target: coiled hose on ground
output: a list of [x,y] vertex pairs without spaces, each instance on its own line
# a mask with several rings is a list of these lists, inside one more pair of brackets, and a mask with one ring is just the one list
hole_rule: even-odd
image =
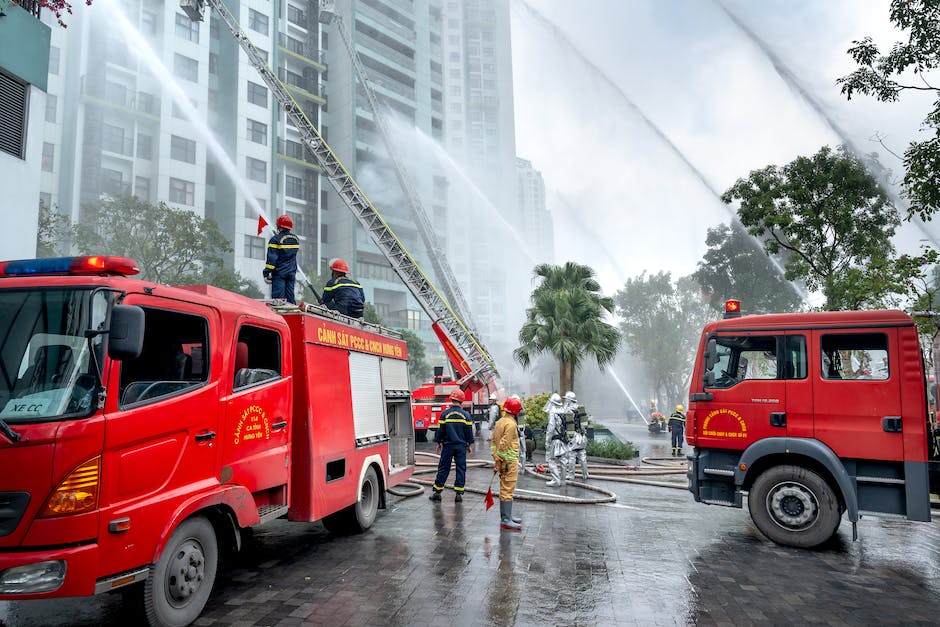
[[[680,475],[686,475],[686,462],[673,458],[647,457],[642,459],[639,466],[627,466],[594,462],[588,463],[588,473],[590,478],[606,481],[613,481],[687,490],[687,483],[646,480],[637,477]],[[525,501],[577,504],[595,504],[612,503],[617,500],[616,494],[600,486],[579,481],[568,480],[565,484],[601,494],[597,497],[577,497],[565,495],[548,495],[517,487],[514,499]],[[417,496],[424,493],[424,486],[432,486],[434,481],[412,477],[411,480],[388,490],[390,494],[403,497]],[[436,473],[439,455],[430,452],[416,451],[414,455],[433,458],[436,462],[416,462],[417,468],[413,475]],[[467,459],[467,468],[476,467],[494,468],[494,461],[485,459]],[[536,464],[528,463],[525,468],[527,474],[547,481],[551,478],[545,472],[538,472]],[[483,494],[488,491],[479,488],[465,487],[465,492]],[[452,483],[445,486],[452,488]]]

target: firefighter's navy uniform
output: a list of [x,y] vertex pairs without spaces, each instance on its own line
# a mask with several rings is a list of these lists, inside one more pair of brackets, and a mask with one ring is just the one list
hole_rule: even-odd
[[326,284],[323,291],[322,301],[328,308],[336,310],[350,317],[359,318],[363,317],[365,297],[363,287],[352,279],[344,275],[341,275],[330,279]]
[[474,442],[472,421],[470,415],[457,404],[453,404],[450,408],[441,414],[434,440],[442,446],[438,470],[432,490],[431,499],[439,500],[449,474],[452,461],[456,462],[456,474],[454,486],[458,499],[462,499],[466,476],[466,464],[467,450]]
[[298,237],[288,229],[282,229],[272,236],[267,245],[267,255],[263,275],[271,279],[271,299],[284,299],[293,304],[295,300],[294,288],[297,269],[297,255],[300,245]]
[[671,433],[672,456],[681,456],[683,451],[684,433],[686,422],[686,417],[683,412],[677,409],[670,417],[668,423],[668,427]]

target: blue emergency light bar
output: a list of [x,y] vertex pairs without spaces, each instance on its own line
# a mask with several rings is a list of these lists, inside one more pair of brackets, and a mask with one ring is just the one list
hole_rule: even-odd
[[113,274],[126,276],[138,274],[140,270],[139,265],[131,258],[112,256],[79,256],[68,257],[4,261],[0,261],[0,277],[52,276],[57,275],[108,275]]

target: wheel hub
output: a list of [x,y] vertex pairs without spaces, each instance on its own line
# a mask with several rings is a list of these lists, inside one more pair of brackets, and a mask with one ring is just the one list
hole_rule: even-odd
[[168,566],[166,583],[167,597],[175,606],[182,606],[198,591],[204,580],[205,558],[201,547],[195,540],[189,540],[178,548],[173,558]]
[[787,482],[776,485],[769,493],[767,499],[768,512],[773,520],[782,527],[789,530],[800,529],[810,526],[814,523],[818,515],[819,509],[815,497],[811,491],[803,485],[792,482]]

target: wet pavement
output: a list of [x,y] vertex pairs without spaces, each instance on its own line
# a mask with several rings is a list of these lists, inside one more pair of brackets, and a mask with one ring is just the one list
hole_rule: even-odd
[[[744,510],[695,504],[688,491],[607,481],[603,483],[620,497],[611,505],[564,505],[519,501],[513,511],[524,519],[522,532],[499,532],[497,506],[485,512],[482,496],[471,494],[458,506],[448,490],[443,503],[431,504],[425,495],[412,498],[391,497],[372,529],[360,536],[332,537],[321,525],[277,521],[255,530],[245,552],[221,574],[210,601],[196,625],[572,625],[925,624],[940,624],[940,518],[931,524],[867,517],[859,524],[859,541],[851,542],[851,526],[844,520],[836,540],[818,551],[780,548],[759,534]],[[97,597],[30,602],[0,602],[0,623],[7,625],[123,625],[140,623],[140,615],[118,594]],[[622,438],[636,442],[644,455],[668,455],[668,435],[650,436],[644,427],[608,419],[603,423]],[[485,488],[492,472],[481,468],[469,469],[467,486]],[[518,487],[550,493],[541,480],[523,476]],[[563,490],[570,494],[592,495],[570,486]],[[433,450],[433,444],[418,444],[419,450]]]

